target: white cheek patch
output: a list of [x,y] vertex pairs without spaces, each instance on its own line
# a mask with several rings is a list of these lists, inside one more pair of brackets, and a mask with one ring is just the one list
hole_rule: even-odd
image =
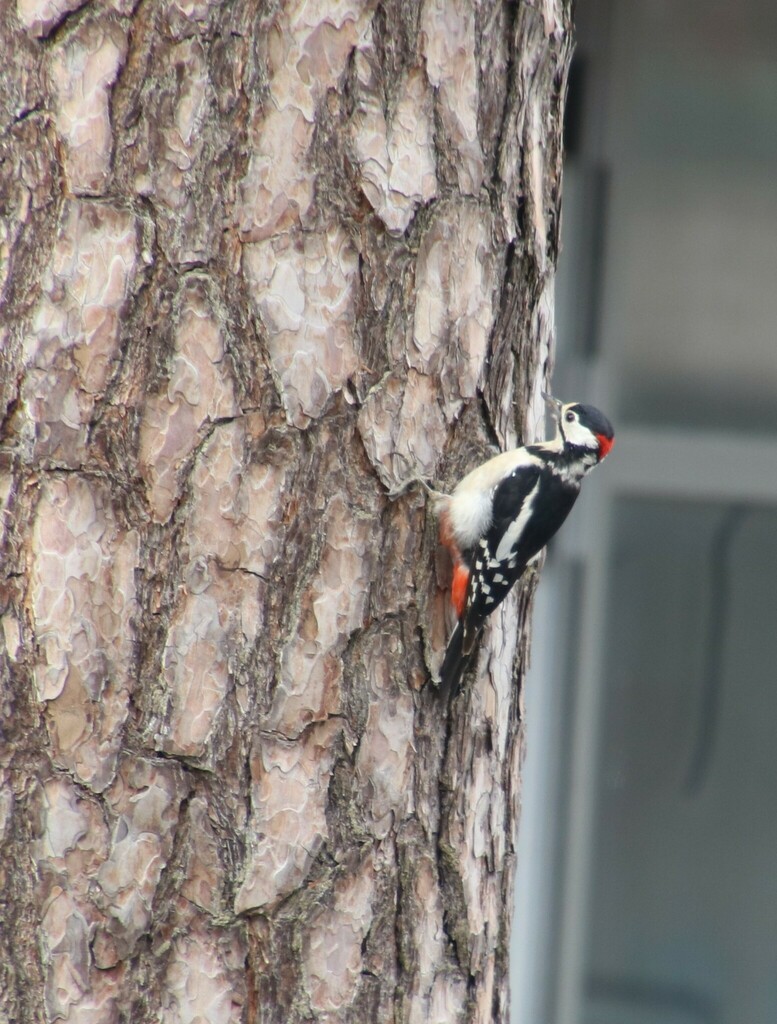
[[569,444],[581,447],[590,447],[598,449],[598,442],[596,438],[589,429],[583,426],[576,419],[572,422],[564,422],[563,425],[564,434]]

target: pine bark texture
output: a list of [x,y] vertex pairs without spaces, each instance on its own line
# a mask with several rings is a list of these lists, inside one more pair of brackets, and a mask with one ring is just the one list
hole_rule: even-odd
[[446,635],[445,573],[423,492],[390,499],[387,489],[414,470],[445,487],[496,444],[510,446],[537,425],[538,391],[547,374],[559,208],[561,116],[571,43],[569,2],[259,0],[15,0],[0,16],[0,499],[2,514],[0,813],[0,1020],[12,1022],[409,1022],[508,1021],[508,954],[521,757],[518,696],[525,660],[528,583],[487,630],[477,677],[447,715],[430,680]]

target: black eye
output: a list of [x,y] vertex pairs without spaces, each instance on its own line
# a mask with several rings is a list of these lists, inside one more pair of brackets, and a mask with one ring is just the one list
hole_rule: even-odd
[[574,422],[575,420],[575,415],[571,412],[567,412],[565,418],[567,422]]

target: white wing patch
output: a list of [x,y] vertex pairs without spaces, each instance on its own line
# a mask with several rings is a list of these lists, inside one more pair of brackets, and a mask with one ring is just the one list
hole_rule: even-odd
[[539,478],[527,496],[516,519],[509,526],[501,538],[495,554],[497,562],[503,562],[507,560],[531,517],[534,501],[540,486]]

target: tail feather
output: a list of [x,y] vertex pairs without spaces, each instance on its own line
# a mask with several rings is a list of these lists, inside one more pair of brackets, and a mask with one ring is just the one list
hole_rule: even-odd
[[458,691],[462,677],[468,666],[473,656],[473,650],[479,630],[475,630],[475,635],[468,638],[468,650],[464,651],[464,632],[460,620],[456,625],[449,639],[444,658],[440,671],[440,693],[442,698],[447,700],[452,698]]

